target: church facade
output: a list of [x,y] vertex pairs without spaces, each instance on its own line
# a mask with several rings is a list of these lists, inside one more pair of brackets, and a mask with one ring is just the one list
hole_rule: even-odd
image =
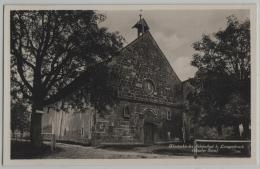
[[54,133],[58,140],[70,141],[83,143],[100,144],[154,144],[163,142],[182,141],[184,136],[183,104],[183,92],[182,83],[176,74],[150,32],[149,27],[145,20],[140,17],[140,20],[132,27],[137,29],[137,38],[121,50],[119,55],[113,58],[109,65],[111,71],[117,73],[119,76],[113,83],[116,90],[117,101],[115,105],[106,107],[105,113],[99,113],[87,103],[84,110],[78,110],[77,113],[67,109],[65,110],[57,109],[57,107],[48,108],[48,113],[43,115],[43,123],[42,133]]

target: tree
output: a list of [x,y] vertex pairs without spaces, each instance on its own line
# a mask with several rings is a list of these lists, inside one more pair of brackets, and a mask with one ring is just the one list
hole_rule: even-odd
[[241,138],[239,134],[239,130],[237,126],[238,124],[242,123],[244,127],[244,131],[242,137],[243,138],[250,139],[251,136],[249,127],[250,123],[250,103],[249,103],[243,98],[238,94],[234,93],[229,96],[229,100],[225,106],[223,110],[223,116],[221,116],[225,118],[234,119],[229,121],[228,120],[229,125],[235,126],[234,130],[235,136],[235,137],[240,138]]
[[200,71],[217,73],[229,76],[237,80],[250,80],[250,23],[248,19],[241,23],[240,24],[237,18],[233,16],[229,16],[227,19],[227,26],[225,30],[221,30],[217,32],[214,36],[214,40],[208,35],[203,35],[202,40],[194,43],[193,46],[194,49],[200,53],[193,54],[193,60],[191,64],[197,67]]
[[108,32],[106,28],[100,28],[97,24],[105,20],[105,16],[90,10],[85,11],[75,10],[66,11],[60,10],[53,10],[47,11],[43,10],[37,11],[20,11],[11,11],[11,60],[12,64],[11,67],[20,75],[12,78],[19,87],[19,91],[22,91],[23,98],[28,99],[32,106],[31,125],[30,133],[32,145],[37,147],[41,146],[41,115],[38,110],[42,110],[44,106],[57,102],[66,96],[72,93],[87,83],[93,74],[99,69],[105,66],[121,47],[123,39],[118,32],[113,33]]
[[[212,36],[207,35],[203,35],[201,40],[193,44],[193,48],[198,52],[193,55],[192,65],[198,68],[197,72],[194,79],[197,90],[196,98],[194,102],[202,107],[203,111],[203,116],[202,120],[204,124],[217,127],[220,135],[222,129],[222,125],[237,125],[238,119],[236,117],[248,119],[251,110],[246,108],[250,103],[250,23],[248,19],[240,23],[235,16],[229,16],[227,19],[227,27],[223,30],[219,31]],[[234,111],[235,105],[239,103],[242,104],[239,111]],[[244,125],[248,127],[248,120]]]

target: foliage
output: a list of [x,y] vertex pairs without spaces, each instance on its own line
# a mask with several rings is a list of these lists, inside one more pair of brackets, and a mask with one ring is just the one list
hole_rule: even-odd
[[227,127],[223,128],[223,133],[220,137],[217,130],[215,127],[204,126],[202,126],[198,128],[198,131],[197,138],[204,139],[214,139],[212,140],[221,139],[233,139],[234,134],[234,130],[233,127]]
[[19,132],[29,131],[30,124],[29,121],[30,114],[27,109],[27,105],[20,102],[16,102],[11,105],[11,129],[13,133],[16,130],[21,131]]
[[[78,10],[63,11],[63,10],[47,10],[32,11],[16,10],[11,12],[11,70],[13,77],[11,77],[12,86],[22,93],[23,98],[27,99],[32,105],[32,112],[31,131],[31,135],[37,134],[39,138],[41,121],[40,115],[34,113],[37,109],[41,109],[45,106],[56,102],[71,94],[89,83],[97,73],[101,69],[106,73],[106,64],[110,61],[113,56],[117,54],[122,45],[123,38],[116,32],[108,32],[107,28],[99,27],[98,24],[106,19],[104,15],[96,13],[95,11],[89,10],[82,11]],[[98,76],[101,78],[106,74]],[[91,101],[97,101],[95,98]]]
[[85,106],[90,103],[99,113],[104,112],[103,110],[106,110],[106,106],[111,105],[109,106],[113,106],[116,102],[117,100],[116,98],[117,90],[118,89],[113,86],[114,80],[118,78],[118,74],[116,73],[111,71],[110,67],[104,65],[91,74],[87,84],[83,86],[78,90],[69,95],[65,98],[61,99],[64,101],[70,103],[71,106],[72,104],[72,108],[76,108],[79,109],[84,110]]
[[244,21],[243,23],[239,23],[238,19],[233,16],[227,17],[227,26],[225,30],[221,30],[216,33],[213,38],[214,40],[208,35],[203,35],[202,40],[194,43],[193,46],[194,49],[200,53],[193,54],[193,60],[191,64],[199,69],[200,72],[204,72],[208,73],[212,72],[217,73],[220,75],[230,76],[236,80],[248,80],[250,77],[250,24],[249,20]]
[[[201,40],[193,44],[193,48],[198,52],[193,55],[192,65],[198,68],[197,72],[194,79],[192,79],[193,84],[197,91],[190,97],[191,106],[194,113],[195,112],[196,116],[194,116],[196,122],[200,124],[212,127],[216,127],[221,135],[222,126],[237,126],[244,118],[248,122],[250,117],[250,37],[250,23],[248,19],[241,23],[240,23],[236,17],[232,16],[227,18],[227,27],[223,30],[218,31],[213,37],[207,35],[203,35]],[[249,123],[242,123],[247,126]],[[195,107],[199,107],[199,109],[193,108]]]
[[97,14],[93,11],[12,11],[11,16],[11,52],[14,59],[14,63],[20,76],[21,87],[25,87],[23,94],[28,98],[33,100],[40,99],[43,104],[49,104],[58,100],[68,93],[71,93],[76,88],[81,85],[89,73],[92,70],[102,63],[106,62],[114,55],[115,55],[122,44],[122,37],[115,33],[108,32],[106,28],[99,28],[97,23],[104,21],[105,15]]

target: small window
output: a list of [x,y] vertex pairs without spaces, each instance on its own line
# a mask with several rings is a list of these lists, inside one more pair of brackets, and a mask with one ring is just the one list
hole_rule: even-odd
[[130,111],[128,106],[125,106],[123,112],[124,119],[125,118],[130,118]]
[[167,120],[171,120],[172,118],[172,113],[168,111],[167,114]]
[[82,127],[81,129],[81,135],[83,136],[84,135],[84,131]]

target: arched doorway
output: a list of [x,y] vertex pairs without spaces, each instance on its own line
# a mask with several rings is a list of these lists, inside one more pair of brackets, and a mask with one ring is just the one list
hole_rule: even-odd
[[149,144],[147,145],[152,144],[154,144],[154,140],[155,128],[156,127],[153,123],[147,122],[145,122],[144,125],[144,144]]
[[153,144],[155,143],[156,131],[157,127],[156,124],[157,114],[154,110],[150,109],[145,109],[144,111],[144,115],[143,132],[144,144],[151,145],[149,144]]

